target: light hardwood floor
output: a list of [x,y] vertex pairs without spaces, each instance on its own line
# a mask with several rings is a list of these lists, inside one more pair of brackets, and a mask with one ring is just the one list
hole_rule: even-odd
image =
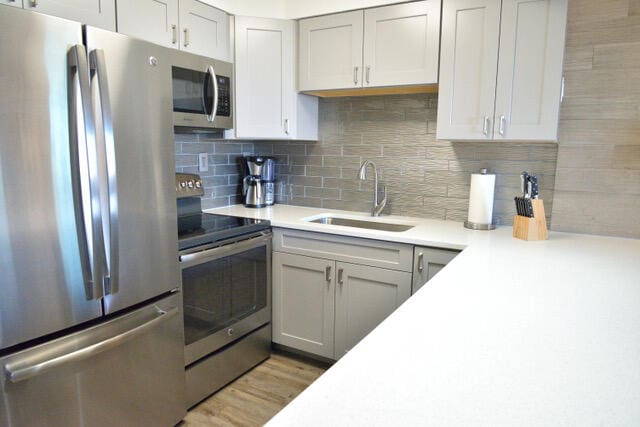
[[327,369],[329,365],[296,356],[288,353],[274,352],[270,358],[201,403],[188,412],[182,425],[186,427],[205,426],[260,426],[264,424],[313,382]]

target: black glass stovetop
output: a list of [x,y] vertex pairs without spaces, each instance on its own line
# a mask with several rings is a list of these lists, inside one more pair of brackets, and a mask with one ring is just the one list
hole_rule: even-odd
[[249,218],[245,218],[199,212],[199,213],[178,216],[178,230],[179,250],[212,243],[248,234],[252,234],[270,228],[270,222],[267,220],[262,220]]

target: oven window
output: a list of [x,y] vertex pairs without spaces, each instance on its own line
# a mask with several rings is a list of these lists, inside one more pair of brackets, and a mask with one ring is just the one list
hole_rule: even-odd
[[207,73],[173,66],[172,71],[173,99],[173,110],[177,112],[201,114],[212,114],[210,110],[213,103],[214,88],[210,77]]
[[183,281],[185,344],[188,345],[220,330],[230,326],[237,321],[267,307],[267,246],[261,246],[241,253],[203,263],[198,265],[183,269]]

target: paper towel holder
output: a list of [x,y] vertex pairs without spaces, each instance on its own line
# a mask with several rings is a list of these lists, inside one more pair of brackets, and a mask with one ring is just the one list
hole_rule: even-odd
[[[483,224],[472,222],[468,221],[464,221],[464,227],[473,230],[482,230],[486,231],[489,230],[493,230],[497,227],[492,223],[488,224]],[[488,174],[488,170],[487,168],[483,168],[481,169],[480,170],[480,174],[484,175]]]

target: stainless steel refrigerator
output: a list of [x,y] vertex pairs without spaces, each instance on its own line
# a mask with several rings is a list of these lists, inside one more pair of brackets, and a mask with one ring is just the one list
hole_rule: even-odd
[[165,48],[73,22],[0,5],[0,387],[0,426],[69,426],[174,425],[185,415],[182,322],[178,309],[180,304],[174,172],[170,51]]

